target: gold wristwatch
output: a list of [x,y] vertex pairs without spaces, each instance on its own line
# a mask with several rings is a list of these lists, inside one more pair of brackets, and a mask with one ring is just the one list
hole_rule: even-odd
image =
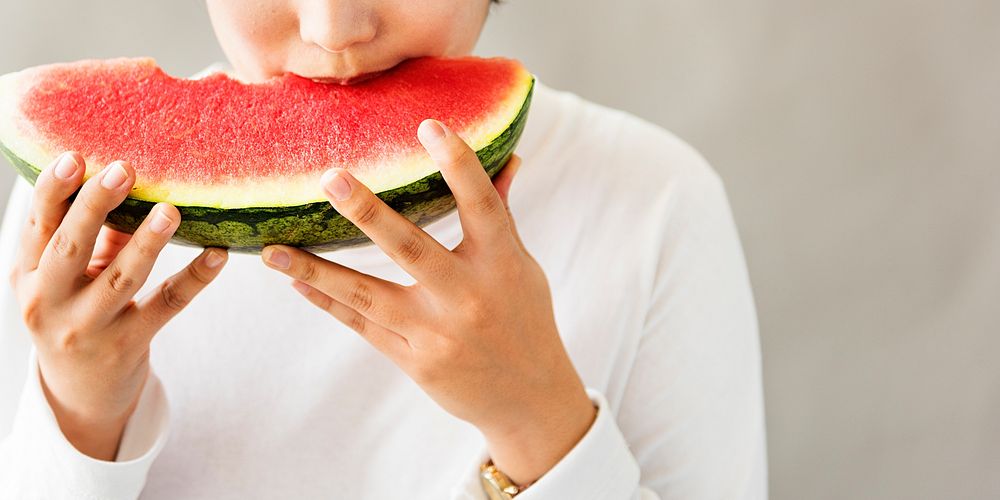
[[531,485],[518,486],[506,475],[496,468],[491,459],[481,465],[480,472],[480,478],[483,489],[491,500],[510,500]]

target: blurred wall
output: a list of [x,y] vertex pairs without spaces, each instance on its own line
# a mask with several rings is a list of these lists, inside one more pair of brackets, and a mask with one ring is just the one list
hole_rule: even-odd
[[[480,54],[517,56],[549,86],[571,90],[598,102],[624,109],[669,128],[698,147],[724,177],[746,250],[759,307],[764,351],[772,499],[975,499],[1000,497],[1000,364],[993,359],[1000,350],[1000,202],[1000,4],[994,0],[839,2],[802,0],[620,0],[611,3],[570,0],[509,0],[494,10],[479,48]],[[222,57],[213,40],[201,0],[154,2],[42,0],[32,2],[0,0],[0,72],[52,61],[125,55],[153,55],[173,74],[189,74]],[[12,170],[1,167],[0,202],[6,199]]]
[[490,22],[482,49],[519,56],[550,85],[572,89],[596,101],[629,110],[676,132],[701,149],[725,180],[749,260],[761,320],[768,419],[772,496],[776,499],[1000,499],[1000,320],[1000,55],[1000,3],[995,0],[838,2],[807,0],[630,0],[585,3],[569,0],[513,0]]

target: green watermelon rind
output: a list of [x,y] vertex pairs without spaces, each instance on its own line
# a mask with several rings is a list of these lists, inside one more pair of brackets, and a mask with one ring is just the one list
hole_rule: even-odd
[[[280,244],[299,247],[315,253],[369,244],[371,240],[355,225],[336,211],[329,202],[324,201],[295,206],[236,208],[230,209],[194,206],[176,206],[181,214],[181,222],[171,241],[180,245],[195,247],[221,247],[233,252],[259,254],[265,245]],[[377,194],[387,205],[421,227],[447,215],[455,209],[456,203],[450,189],[438,171],[415,182]],[[523,132],[534,91],[535,80],[532,76],[526,96],[517,115],[505,129],[487,145],[475,152],[490,177],[495,176],[508,161],[513,153]],[[131,235],[139,226],[156,203],[129,197],[108,215],[105,225]],[[0,151],[26,180],[33,185],[42,169],[25,161],[0,142]]]

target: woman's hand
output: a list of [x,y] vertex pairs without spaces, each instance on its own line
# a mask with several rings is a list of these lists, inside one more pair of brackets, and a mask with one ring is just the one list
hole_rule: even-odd
[[562,458],[590,428],[596,412],[562,343],[554,319],[550,289],[543,271],[521,242],[507,204],[507,192],[520,160],[516,155],[492,182],[477,157],[461,138],[435,120],[423,121],[417,134],[455,195],[465,238],[452,252],[391,208],[347,172],[338,168],[324,176],[323,185],[331,203],[417,281],[409,287],[376,278],[289,246],[267,246],[262,255],[268,265],[295,278],[293,285],[309,300],[352,328],[398,365],[448,412],[476,426],[485,436],[493,463],[521,485],[535,480]]
[[[135,407],[147,376],[150,342],[157,331],[188,304],[191,299],[219,274],[228,253],[221,249],[206,249],[198,258],[137,303],[133,298],[146,280],[158,256],[180,223],[180,214],[174,205],[158,203],[132,236],[102,226],[109,212],[124,200],[136,180],[131,165],[119,161],[112,164],[80,186],[86,169],[81,155],[67,152],[41,173],[36,182],[31,211],[22,231],[18,254],[9,278],[26,324],[36,347],[43,389],[66,438],[82,453],[101,460],[114,460],[124,426]],[[68,199],[79,187],[80,191],[72,203]]]

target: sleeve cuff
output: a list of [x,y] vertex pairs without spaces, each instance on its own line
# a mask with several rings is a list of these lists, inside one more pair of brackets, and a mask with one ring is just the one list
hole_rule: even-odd
[[[557,464],[523,492],[517,495],[517,500],[538,500],[554,498],[570,498],[584,500],[630,499],[634,497],[639,489],[640,469],[622,434],[606,399],[600,391],[587,387],[586,392],[598,409],[594,423],[577,444]],[[488,500],[479,480],[479,466],[488,459],[488,452],[484,450],[480,452],[476,462],[452,493],[452,498],[456,500]]]
[[12,434],[16,434],[20,443],[28,443],[32,450],[28,453],[36,459],[35,464],[45,470],[44,479],[58,481],[58,486],[50,484],[50,488],[58,488],[59,492],[52,492],[58,498],[136,499],[143,489],[149,469],[166,442],[169,428],[169,407],[163,388],[157,376],[150,371],[136,408],[125,427],[115,462],[94,459],[80,452],[65,438],[41,387],[36,349],[32,346],[29,363],[29,369]]

